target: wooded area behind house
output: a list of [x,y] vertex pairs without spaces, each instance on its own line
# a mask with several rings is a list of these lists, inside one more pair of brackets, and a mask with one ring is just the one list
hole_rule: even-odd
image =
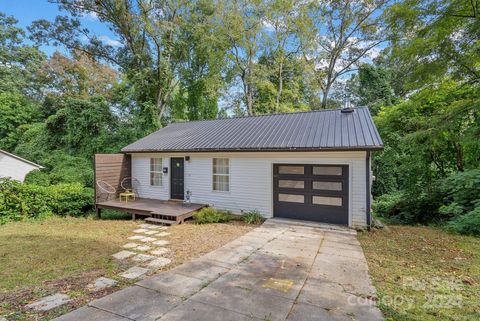
[[[95,153],[111,153],[171,122],[249,115],[303,111],[342,107],[347,95],[354,106],[368,106],[385,144],[385,150],[374,155],[374,213],[390,222],[436,224],[467,234],[480,234],[480,6],[477,0],[319,1],[270,0],[215,1],[211,0],[177,1],[51,0],[65,13],[52,21],[36,20],[25,30],[19,28],[15,18],[0,13],[0,148],[43,165],[47,170],[31,172],[24,185],[8,182],[0,184],[0,193],[16,197],[17,202],[0,201],[0,222],[56,212],[59,206],[46,210],[45,204],[34,204],[32,195],[39,193],[48,198],[53,188],[71,190],[64,198],[68,204],[84,211],[93,203],[86,198],[93,186],[92,160]],[[87,14],[108,26],[118,39],[109,42],[82,25]],[[58,51],[48,57],[40,48],[47,46],[58,46]],[[83,188],[82,199],[71,196],[77,188]],[[70,214],[80,211],[64,208],[60,212]]]

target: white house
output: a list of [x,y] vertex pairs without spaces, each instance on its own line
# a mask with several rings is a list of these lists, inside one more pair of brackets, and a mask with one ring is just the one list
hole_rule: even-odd
[[8,177],[18,181],[23,182],[26,176],[30,171],[43,168],[42,166],[0,149],[0,178]]
[[205,204],[239,213],[256,209],[265,217],[281,217],[346,225],[353,227],[362,227],[370,224],[371,151],[383,149],[383,144],[367,108],[353,108],[233,118],[175,123],[159,130],[122,149],[123,153],[131,155],[131,173],[140,183],[139,193],[142,198],[166,200],[173,199],[183,199],[188,194],[192,202]]

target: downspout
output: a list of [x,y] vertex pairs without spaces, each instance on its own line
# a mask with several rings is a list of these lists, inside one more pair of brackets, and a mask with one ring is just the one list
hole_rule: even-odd
[[370,151],[366,151],[366,213],[367,225],[367,229],[370,229],[371,225],[371,170],[370,165],[371,159],[371,155]]

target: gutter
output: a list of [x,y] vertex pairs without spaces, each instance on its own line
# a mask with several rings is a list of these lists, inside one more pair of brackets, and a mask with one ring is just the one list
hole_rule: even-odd
[[366,210],[367,228],[370,229],[371,225],[371,170],[370,166],[371,158],[371,153],[368,149],[366,152]]

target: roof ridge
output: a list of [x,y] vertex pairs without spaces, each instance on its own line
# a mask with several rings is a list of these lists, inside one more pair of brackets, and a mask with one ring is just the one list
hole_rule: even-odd
[[[329,109],[312,110],[304,111],[287,112],[279,113],[266,114],[256,115],[250,115],[238,116],[219,118],[212,119],[194,120],[183,120],[171,123],[164,127],[164,128],[170,125],[177,124],[191,123],[200,122],[217,121],[222,120],[239,119],[250,118],[257,118],[271,116],[277,116],[297,114],[304,114],[311,113],[324,112],[341,111],[343,108],[338,108],[332,109],[333,108]],[[359,106],[351,108],[355,110],[358,109],[364,109],[368,108],[364,106]]]

